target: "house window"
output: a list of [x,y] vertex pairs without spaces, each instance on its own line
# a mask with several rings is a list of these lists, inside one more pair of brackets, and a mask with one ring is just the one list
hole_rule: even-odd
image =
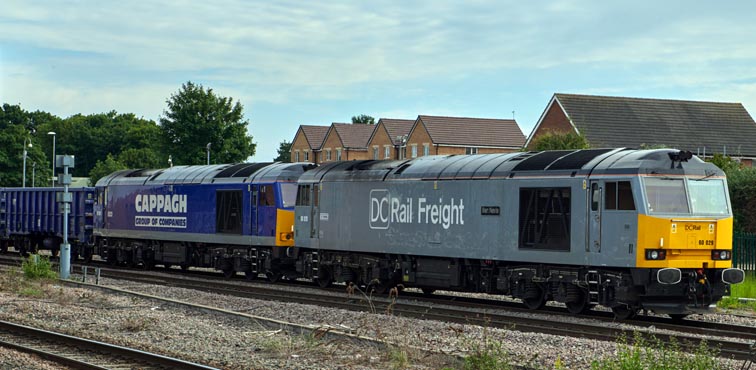
[[465,153],[466,154],[470,155],[471,154],[478,154],[478,148],[474,147],[467,147]]
[[391,146],[387,145],[385,145],[384,148],[384,158],[386,159],[390,159],[390,150]]
[[326,150],[326,161],[330,161],[331,159],[331,150],[330,148]]
[[342,159],[342,150],[341,148],[337,148],[336,151],[336,159],[337,161],[341,161]]
[[294,162],[299,162],[299,158],[300,158],[299,154],[300,154],[298,150],[296,151],[295,152],[295,158]]
[[411,148],[412,148],[411,156],[412,158],[416,158],[417,156],[417,144],[412,144]]
[[378,149],[380,149],[376,146],[374,146],[373,149],[373,159],[376,160],[378,159],[378,151],[379,153]]
[[309,151],[305,151],[303,152],[304,154],[304,160],[305,162],[309,161]]
[[423,146],[423,155],[426,156],[430,155],[430,147],[428,143],[424,143]]

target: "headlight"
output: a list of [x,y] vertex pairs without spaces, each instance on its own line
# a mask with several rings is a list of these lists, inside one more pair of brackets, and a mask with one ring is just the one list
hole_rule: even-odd
[[664,250],[646,250],[646,259],[649,260],[664,260],[666,256],[666,251]]
[[713,250],[711,256],[712,260],[730,260],[732,256],[731,257],[731,252],[727,250]]

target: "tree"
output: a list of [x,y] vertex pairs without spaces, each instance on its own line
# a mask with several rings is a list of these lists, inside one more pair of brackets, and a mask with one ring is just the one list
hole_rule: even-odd
[[291,162],[291,149],[292,143],[285,140],[280,143],[279,149],[277,150],[278,154],[278,156],[273,160],[276,161],[284,162],[288,163]]
[[234,103],[233,99],[216,95],[212,89],[197,85],[190,81],[182,85],[181,89],[166,100],[167,108],[160,120],[160,125],[164,137],[166,154],[172,155],[173,163],[178,165],[205,164],[207,143],[211,143],[211,157],[213,163],[225,163],[240,162],[254,154],[256,145],[252,141],[252,136],[247,133],[248,121],[243,118],[243,106],[238,102]]
[[[36,186],[48,186],[51,173],[51,159],[39,144],[40,139],[34,118],[39,112],[31,113],[24,110],[18,105],[3,104],[0,111],[0,186],[23,186],[23,154],[26,149],[26,183],[28,187],[32,185],[34,163],[36,163]],[[28,147],[30,142],[33,147]]]
[[98,180],[114,172],[121,170],[127,169],[128,167],[122,163],[116,160],[112,155],[108,154],[104,161],[98,161],[94,167],[89,173],[90,181],[90,185],[93,186],[97,183]]
[[582,135],[571,131],[566,133],[560,133],[549,131],[535,138],[530,145],[530,148],[537,151],[552,150],[586,149],[588,149],[590,146],[586,138]]
[[354,116],[350,119],[352,120],[352,124],[368,124],[372,125],[375,124],[375,119],[371,116],[363,114],[362,114],[358,116]]

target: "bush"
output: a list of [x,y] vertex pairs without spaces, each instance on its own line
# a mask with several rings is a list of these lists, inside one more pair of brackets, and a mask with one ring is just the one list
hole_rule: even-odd
[[53,269],[48,257],[37,255],[30,255],[22,264],[24,275],[27,279],[57,279],[57,274]]
[[587,149],[591,146],[583,135],[573,132],[561,133],[549,131],[535,138],[528,147],[532,150],[538,151],[551,150]]
[[756,168],[735,168],[726,172],[729,189],[729,192],[735,220],[734,225],[735,230],[747,232],[756,232]]

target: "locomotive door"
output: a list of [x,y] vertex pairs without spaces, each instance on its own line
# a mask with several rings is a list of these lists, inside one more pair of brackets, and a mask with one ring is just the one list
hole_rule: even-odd
[[251,235],[257,235],[258,229],[258,213],[257,215],[258,207],[257,207],[259,192],[257,185],[251,185],[250,211],[250,227],[251,227],[250,231]]
[[593,252],[597,253],[601,252],[602,227],[603,189],[604,186],[603,181],[591,181],[591,185],[589,195],[589,229],[586,247],[586,252]]
[[319,206],[319,202],[320,184],[313,184],[312,189],[312,202],[310,218],[310,238],[319,238],[319,225],[320,217]]

